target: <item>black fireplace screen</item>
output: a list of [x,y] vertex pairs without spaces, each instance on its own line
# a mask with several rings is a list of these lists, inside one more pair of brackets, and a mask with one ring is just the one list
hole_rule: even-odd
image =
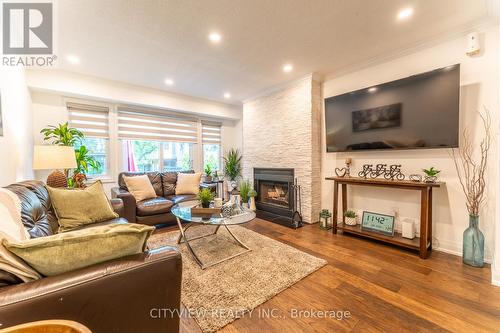
[[259,188],[258,192],[262,195],[259,196],[260,202],[284,207],[288,208],[290,205],[289,187],[289,183],[269,181],[260,181]]

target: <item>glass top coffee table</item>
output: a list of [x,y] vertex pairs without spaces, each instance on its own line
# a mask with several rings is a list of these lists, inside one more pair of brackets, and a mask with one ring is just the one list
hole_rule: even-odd
[[[231,231],[229,226],[243,224],[251,221],[256,217],[255,212],[244,208],[240,214],[226,218],[214,215],[208,218],[204,218],[191,215],[191,208],[200,204],[198,201],[187,201],[175,205],[171,210],[171,212],[176,218],[180,233],[177,243],[179,244],[185,242],[189,251],[193,256],[195,260],[202,269],[205,269],[251,251],[251,249],[241,242]],[[191,246],[190,242],[208,237],[216,234],[221,226],[225,228],[236,243],[244,249],[244,251],[220,260],[214,262],[206,263],[202,262]],[[204,235],[190,238],[186,237],[186,231],[193,226],[201,226],[203,225],[211,225],[215,226],[215,232]],[[181,222],[182,220],[190,223],[184,227]]]

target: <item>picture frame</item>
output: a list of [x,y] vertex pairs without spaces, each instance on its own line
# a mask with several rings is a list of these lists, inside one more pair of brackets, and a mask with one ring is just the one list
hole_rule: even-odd
[[361,230],[366,231],[374,232],[382,234],[389,236],[394,236],[395,217],[390,215],[376,213],[367,211],[363,211],[362,219],[361,224]]

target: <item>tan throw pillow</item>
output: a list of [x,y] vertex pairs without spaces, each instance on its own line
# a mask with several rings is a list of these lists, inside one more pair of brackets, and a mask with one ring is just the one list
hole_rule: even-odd
[[176,195],[187,194],[197,194],[199,191],[200,182],[201,178],[201,173],[195,173],[191,174],[185,173],[179,173],[177,178],[177,182],[175,192]]
[[123,178],[128,190],[134,197],[137,202],[140,201],[157,197],[156,193],[147,175],[141,175],[137,176],[133,176],[129,177],[125,176]]
[[92,227],[45,237],[41,237],[18,242],[3,241],[3,245],[10,251],[22,259],[39,273],[48,276],[56,275],[114,259],[143,252],[146,247],[146,242],[155,228],[150,226],[126,223]]
[[83,190],[72,190],[47,187],[54,210],[58,219],[59,227],[60,232],[71,230],[84,225],[101,222],[119,217],[113,210],[109,201],[104,192],[101,181],[97,181]]

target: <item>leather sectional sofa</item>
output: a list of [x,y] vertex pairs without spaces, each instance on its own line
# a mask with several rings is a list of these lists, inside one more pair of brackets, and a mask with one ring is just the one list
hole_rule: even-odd
[[[168,309],[175,313],[180,307],[182,264],[180,254],[175,248],[165,247],[159,249],[98,264],[66,273],[26,283],[22,282],[10,273],[0,270],[0,329],[24,323],[41,320],[56,319],[74,320],[88,327],[94,333],[179,332],[179,316],[170,316],[170,311],[162,310],[165,317],[159,318],[154,316],[155,309]],[[22,222],[32,238],[48,236],[57,232],[58,225],[45,185],[38,181],[27,181],[10,185],[6,188],[16,193],[21,200],[22,206]],[[115,198],[111,203],[120,218],[104,222],[101,224],[125,223],[123,202]]]
[[[169,212],[176,203],[195,199],[197,195],[175,195],[175,191],[177,180],[177,172],[142,172],[138,173],[124,172],[119,174],[118,181],[119,187],[111,189],[112,197],[122,199],[124,206],[124,215],[127,220],[131,222],[149,225],[171,224],[175,222],[175,216]],[[144,173],[148,176],[158,197],[137,202],[133,196],[128,190],[123,178],[125,176],[143,175]],[[186,173],[191,173],[194,171],[186,171]]]

